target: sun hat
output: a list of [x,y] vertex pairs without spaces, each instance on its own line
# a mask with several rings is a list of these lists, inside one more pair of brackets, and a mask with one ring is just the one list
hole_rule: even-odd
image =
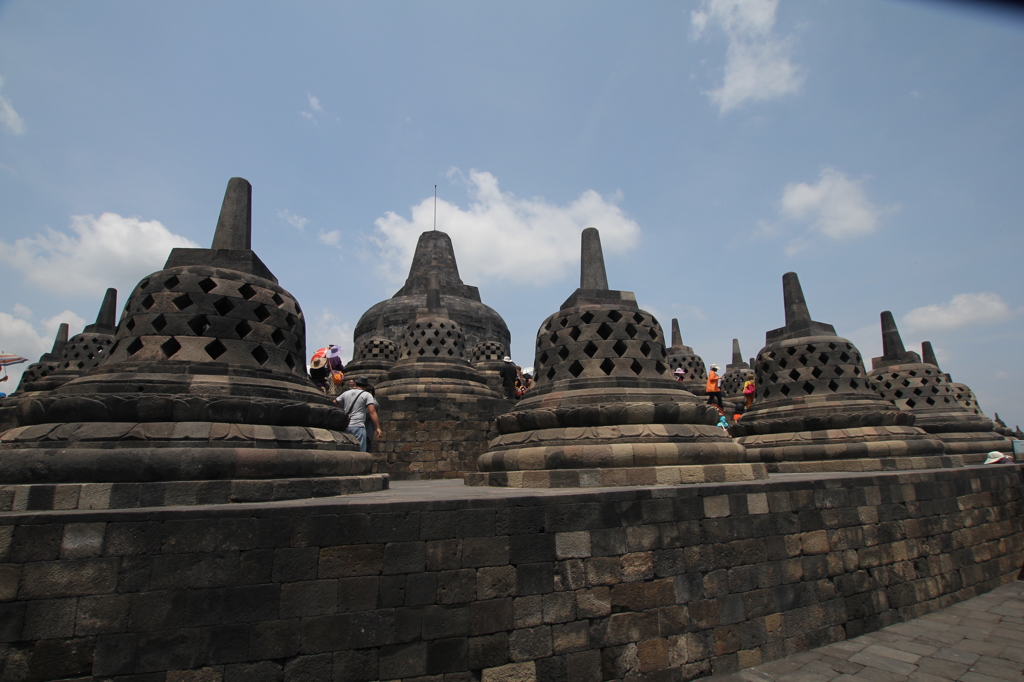
[[677,375],[684,375],[687,373],[686,372],[683,368],[679,367],[681,368],[676,368],[673,373]]
[[311,363],[311,368],[316,369],[320,369],[325,367],[327,361],[324,356],[314,357]]
[[503,357],[503,361],[506,362],[512,362],[511,357],[506,355],[506,356]]

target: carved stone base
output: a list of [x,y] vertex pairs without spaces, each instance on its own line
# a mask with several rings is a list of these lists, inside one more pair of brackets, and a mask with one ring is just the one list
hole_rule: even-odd
[[674,485],[708,483],[726,483],[768,479],[767,469],[762,463],[747,464],[731,464],[627,467],[611,468],[544,470],[496,472],[467,472],[464,479],[466,485],[518,488],[588,488],[630,486]]

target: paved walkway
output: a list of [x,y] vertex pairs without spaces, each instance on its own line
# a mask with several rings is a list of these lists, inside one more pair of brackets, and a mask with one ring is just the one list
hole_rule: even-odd
[[777,680],[792,682],[858,681],[889,682],[901,681],[930,682],[957,680],[968,682],[1004,682],[1008,680],[1024,680],[1024,581],[1016,581],[985,594],[922,617],[849,640],[822,647],[731,674],[703,678],[717,682],[759,682]]

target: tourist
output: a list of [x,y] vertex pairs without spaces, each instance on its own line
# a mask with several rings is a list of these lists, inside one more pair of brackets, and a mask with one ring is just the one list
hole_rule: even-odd
[[724,414],[724,406],[721,395],[720,382],[721,378],[717,373],[720,367],[716,364],[711,364],[710,370],[706,384],[706,392],[708,396],[707,404],[716,404],[720,414]]
[[327,361],[323,356],[313,358],[310,365],[309,374],[310,378],[317,387],[322,391],[326,393],[327,389],[328,376]]
[[683,382],[686,374],[686,371],[681,367],[675,369],[673,373],[679,382]]
[[[368,389],[370,384],[368,378],[361,375],[349,381],[350,387],[335,400],[349,417],[349,424],[346,431],[356,437],[360,445],[360,451],[364,452],[368,451],[370,442],[382,436],[377,410],[377,404],[375,399]],[[373,425],[373,430],[369,435],[366,428],[367,420]]]
[[504,356],[503,359],[504,364],[500,371],[504,396],[507,399],[515,399],[515,386],[518,375],[516,365],[513,364],[510,356]]
[[748,374],[745,382],[743,386],[743,392],[745,400],[745,409],[749,409],[752,405],[756,389],[755,377],[754,374]]

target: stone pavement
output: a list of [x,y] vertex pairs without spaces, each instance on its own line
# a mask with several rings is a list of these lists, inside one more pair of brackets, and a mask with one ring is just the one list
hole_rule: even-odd
[[847,682],[869,680],[875,682],[903,681],[924,682],[959,680],[967,682],[1001,682],[1009,680],[1024,680],[1024,581],[1016,581],[985,594],[910,621],[890,626],[881,630],[730,674],[703,678],[717,682],[758,682],[776,680],[791,682]]

